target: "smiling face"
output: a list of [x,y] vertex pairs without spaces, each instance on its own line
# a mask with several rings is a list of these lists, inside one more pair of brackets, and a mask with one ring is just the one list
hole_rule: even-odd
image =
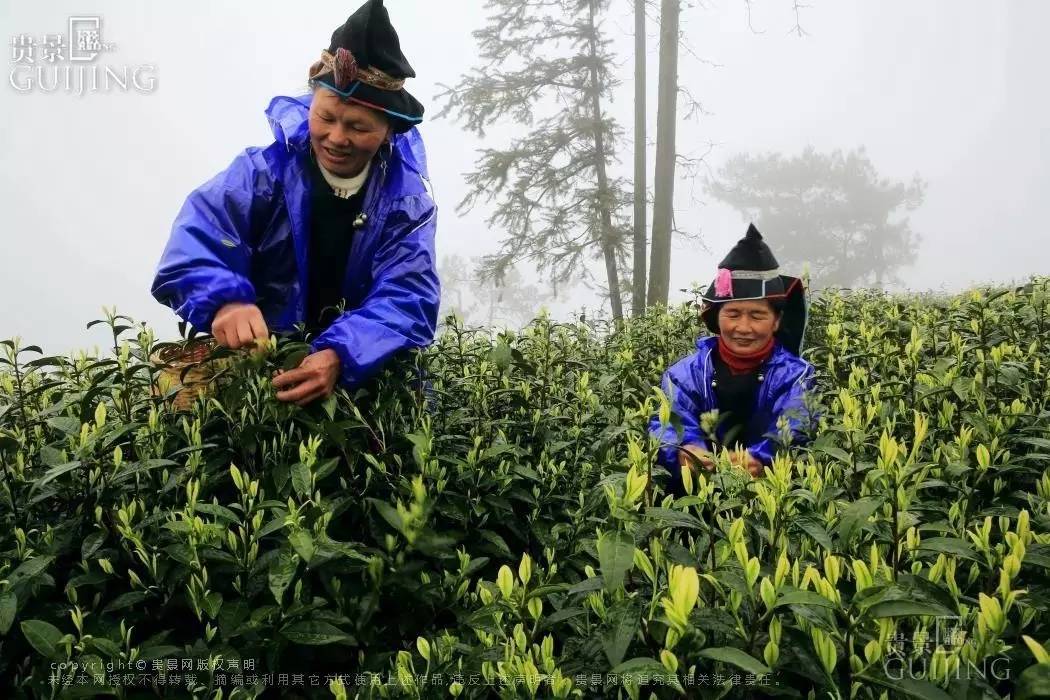
[[316,87],[309,114],[309,128],[311,145],[321,165],[337,177],[352,177],[358,175],[375,155],[390,134],[390,126],[386,117],[380,112],[358,104],[343,101],[334,93],[322,87]]
[[742,354],[752,353],[764,347],[779,327],[781,314],[775,311],[771,303],[767,300],[727,301],[721,305],[718,314],[718,326],[720,335],[731,351]]

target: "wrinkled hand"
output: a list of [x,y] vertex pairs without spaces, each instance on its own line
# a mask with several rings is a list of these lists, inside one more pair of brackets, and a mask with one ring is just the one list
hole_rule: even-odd
[[269,333],[261,311],[255,304],[235,302],[222,306],[216,314],[212,324],[212,333],[219,345],[232,349],[237,349],[251,344],[258,339],[268,339]]
[[708,451],[695,444],[686,444],[681,446],[681,449],[678,454],[678,460],[680,468],[684,468],[695,469],[695,465],[698,463],[703,466],[706,470],[711,471],[715,469],[714,455]]
[[273,379],[273,386],[277,389],[276,398],[281,401],[294,403],[299,406],[304,406],[318,399],[326,398],[333,392],[341,372],[341,363],[335,350],[326,349],[306,356],[297,368],[286,371],[278,371]]

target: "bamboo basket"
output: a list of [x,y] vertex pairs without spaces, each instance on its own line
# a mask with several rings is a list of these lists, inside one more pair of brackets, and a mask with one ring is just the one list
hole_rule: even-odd
[[208,392],[210,386],[218,372],[228,364],[228,360],[207,360],[208,355],[216,348],[214,339],[210,339],[190,340],[164,347],[153,353],[150,358],[153,364],[161,369],[153,390],[154,396],[164,396],[177,386],[182,387],[174,397],[172,408],[178,412],[190,412],[197,397]]

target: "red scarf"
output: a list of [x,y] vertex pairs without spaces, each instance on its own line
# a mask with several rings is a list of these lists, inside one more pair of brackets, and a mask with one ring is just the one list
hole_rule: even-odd
[[742,354],[732,351],[724,341],[722,336],[718,336],[718,351],[721,358],[729,368],[733,375],[745,374],[756,370],[769,358],[774,348],[774,337],[771,336],[767,344],[752,353]]

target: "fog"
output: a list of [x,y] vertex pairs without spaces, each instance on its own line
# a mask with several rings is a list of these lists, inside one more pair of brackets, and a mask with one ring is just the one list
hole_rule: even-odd
[[[175,334],[175,315],[150,297],[150,282],[175,215],[189,192],[226,166],[242,148],[272,141],[263,110],[274,95],[305,93],[307,69],[357,3],[185,2],[52,1],[4,0],[0,12],[8,53],[0,99],[0,218],[0,339],[17,335],[54,353],[105,342],[103,333],[83,329],[106,305],[153,325],[163,337]],[[950,290],[1050,273],[1050,255],[1043,241],[1050,209],[1050,96],[1046,87],[1050,50],[1042,35],[1050,24],[1050,2],[1030,0],[990,3],[973,0],[882,1],[810,0],[797,17],[804,33],[799,37],[792,0],[753,0],[749,9],[744,0],[709,0],[683,10],[680,80],[706,111],[696,119],[679,121],[678,150],[685,155],[706,155],[700,173],[714,172],[732,154],[776,151],[794,155],[809,145],[820,151],[865,147],[881,177],[905,181],[918,173],[928,184],[924,204],[910,216],[912,229],[923,237],[916,259],[899,273],[905,288]],[[405,53],[420,76],[406,85],[428,108],[422,132],[438,206],[438,256],[472,257],[495,249],[502,233],[487,226],[484,207],[459,216],[456,211],[477,147],[505,144],[515,126],[496,126],[483,142],[446,120],[434,120],[440,83],[451,84],[475,62],[471,32],[485,21],[481,1],[386,0]],[[100,16],[102,42],[114,44],[94,62],[114,66],[152,66],[153,89],[77,94],[18,89],[13,37],[65,33],[70,15]],[[717,263],[748,225],[736,211],[708,199],[700,183],[681,174],[676,186],[675,222],[701,239],[676,241],[671,290],[709,281]],[[605,26],[620,57],[621,89],[610,109],[629,136],[619,149],[622,171],[629,174],[633,46],[630,2],[615,0]],[[556,315],[602,304],[596,292],[578,286],[550,304]],[[649,23],[650,135],[655,134],[657,26]],[[654,148],[648,155],[651,187]]]

